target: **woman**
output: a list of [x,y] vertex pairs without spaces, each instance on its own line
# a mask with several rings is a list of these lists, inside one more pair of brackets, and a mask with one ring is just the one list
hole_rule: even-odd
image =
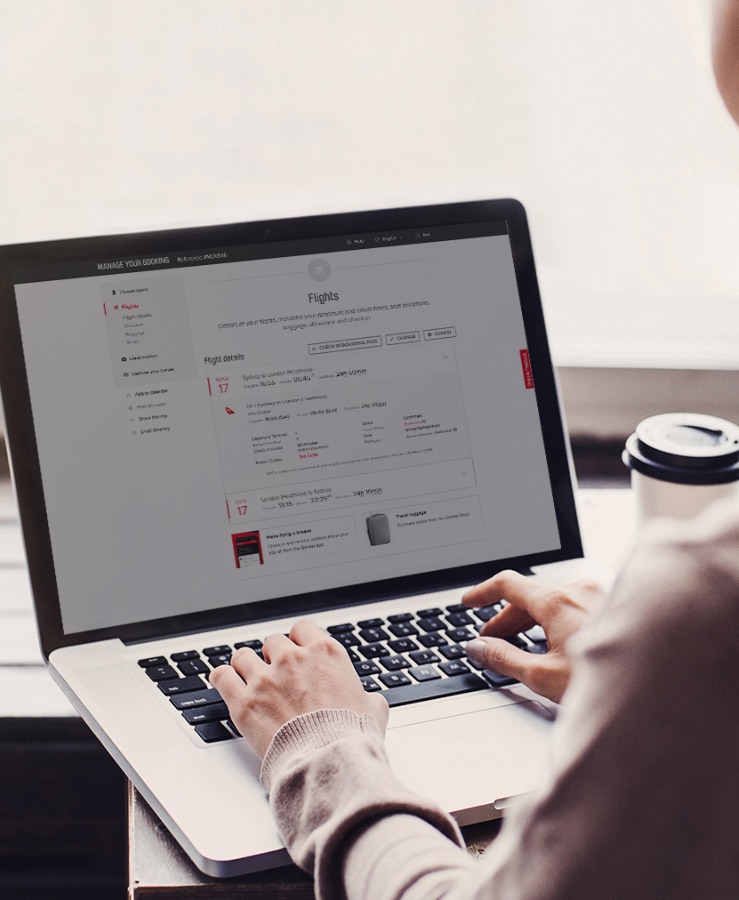
[[[296,862],[314,875],[319,897],[510,898],[573,900],[739,897],[739,653],[739,513],[724,505],[687,524],[655,523],[605,599],[590,583],[555,590],[511,573],[501,573],[466,594],[466,604],[480,607],[504,596],[510,603],[467,648],[470,656],[563,704],[555,727],[552,768],[537,790],[509,815],[498,838],[480,863],[465,853],[456,824],[432,803],[415,795],[393,777],[385,758],[382,739],[389,711],[383,697],[364,692],[343,649],[311,622],[297,622],[289,636],[273,635],[264,644],[264,662],[246,648],[210,675],[241,732],[263,762],[262,775],[285,843]],[[739,124],[739,0],[715,0],[713,58],[717,84],[730,113]],[[544,656],[526,655],[501,638],[529,627],[540,622],[547,634],[549,650]]]

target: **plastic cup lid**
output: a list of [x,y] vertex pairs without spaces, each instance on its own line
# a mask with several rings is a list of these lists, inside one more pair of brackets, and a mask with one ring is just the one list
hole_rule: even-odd
[[688,484],[706,484],[725,483],[739,480],[739,427],[731,422],[714,416],[686,413],[670,413],[647,418],[638,424],[634,433],[627,440],[622,460],[628,467],[657,479]]

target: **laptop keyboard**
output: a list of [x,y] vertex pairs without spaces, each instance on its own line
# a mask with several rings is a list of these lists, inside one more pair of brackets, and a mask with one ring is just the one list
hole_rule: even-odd
[[[478,635],[483,624],[502,608],[498,604],[472,611],[459,603],[442,608],[432,608],[329,626],[326,631],[344,646],[366,691],[382,691],[391,707],[427,699],[513,684],[516,680],[482,668],[467,658],[464,645]],[[214,668],[230,661],[233,650],[249,646],[261,655],[261,640],[245,640],[229,645],[218,645],[140,659],[137,663],[204,742],[211,743],[235,738],[239,735],[218,692],[208,684],[208,674]],[[546,642],[543,632],[538,626],[525,634],[509,640],[529,652],[545,652]]]

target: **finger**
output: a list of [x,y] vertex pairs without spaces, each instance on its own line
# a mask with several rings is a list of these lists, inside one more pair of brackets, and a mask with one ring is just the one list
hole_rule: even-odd
[[311,654],[311,659],[314,664],[324,664],[331,660],[331,666],[345,671],[344,678],[348,672],[359,680],[350,658],[344,647],[323,629],[310,620],[300,620],[291,627],[290,638],[293,643]]
[[290,631],[290,639],[295,643],[301,646],[305,646],[328,639],[332,640],[324,629],[321,628],[312,621],[307,619],[297,620],[292,627]]
[[584,599],[591,605],[596,603],[605,598],[606,594],[604,586],[600,583],[591,579],[581,579],[571,583],[570,588],[579,592]]
[[470,659],[479,664],[500,674],[515,678],[524,683],[530,683],[530,672],[541,665],[541,659],[518,648],[503,639],[497,638],[485,637],[475,639],[466,645],[466,652]]
[[531,583],[531,579],[512,570],[503,570],[485,581],[469,589],[462,598],[462,602],[467,606],[474,607],[485,606],[506,599],[511,599],[509,595],[520,593],[524,588],[528,588]]
[[536,622],[540,622],[539,614],[547,594],[547,590],[533,579],[512,570],[506,570],[501,572],[484,582],[472,588],[462,597],[462,601],[466,606],[475,607],[483,606],[506,599],[511,604],[527,612]]
[[531,654],[517,648],[505,641],[495,638],[479,638],[468,643],[466,648],[469,656],[476,662],[496,672],[516,679],[535,692],[556,702],[560,702],[569,682],[571,667],[566,655],[550,652],[543,654]]
[[239,648],[232,655],[230,665],[246,683],[248,682],[251,674],[260,666],[264,664],[255,651],[250,648]]
[[265,662],[269,664],[274,663],[281,657],[294,650],[295,645],[291,639],[284,634],[271,634],[264,640],[262,648],[262,654]]
[[481,629],[480,634],[488,636],[509,637],[529,629],[537,623],[528,612],[513,605],[508,605],[499,613],[486,622]]
[[210,673],[208,679],[210,684],[216,689],[223,699],[228,704],[230,699],[232,701],[245,689],[245,681],[231,665],[226,664],[219,666]]

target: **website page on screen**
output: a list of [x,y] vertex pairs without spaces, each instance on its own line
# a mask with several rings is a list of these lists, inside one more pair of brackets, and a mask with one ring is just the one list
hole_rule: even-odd
[[310,252],[240,260],[232,250],[98,261],[93,275],[21,282],[16,291],[64,629],[71,633],[557,549],[560,543],[509,239],[491,228],[491,233],[445,240],[364,237]]

